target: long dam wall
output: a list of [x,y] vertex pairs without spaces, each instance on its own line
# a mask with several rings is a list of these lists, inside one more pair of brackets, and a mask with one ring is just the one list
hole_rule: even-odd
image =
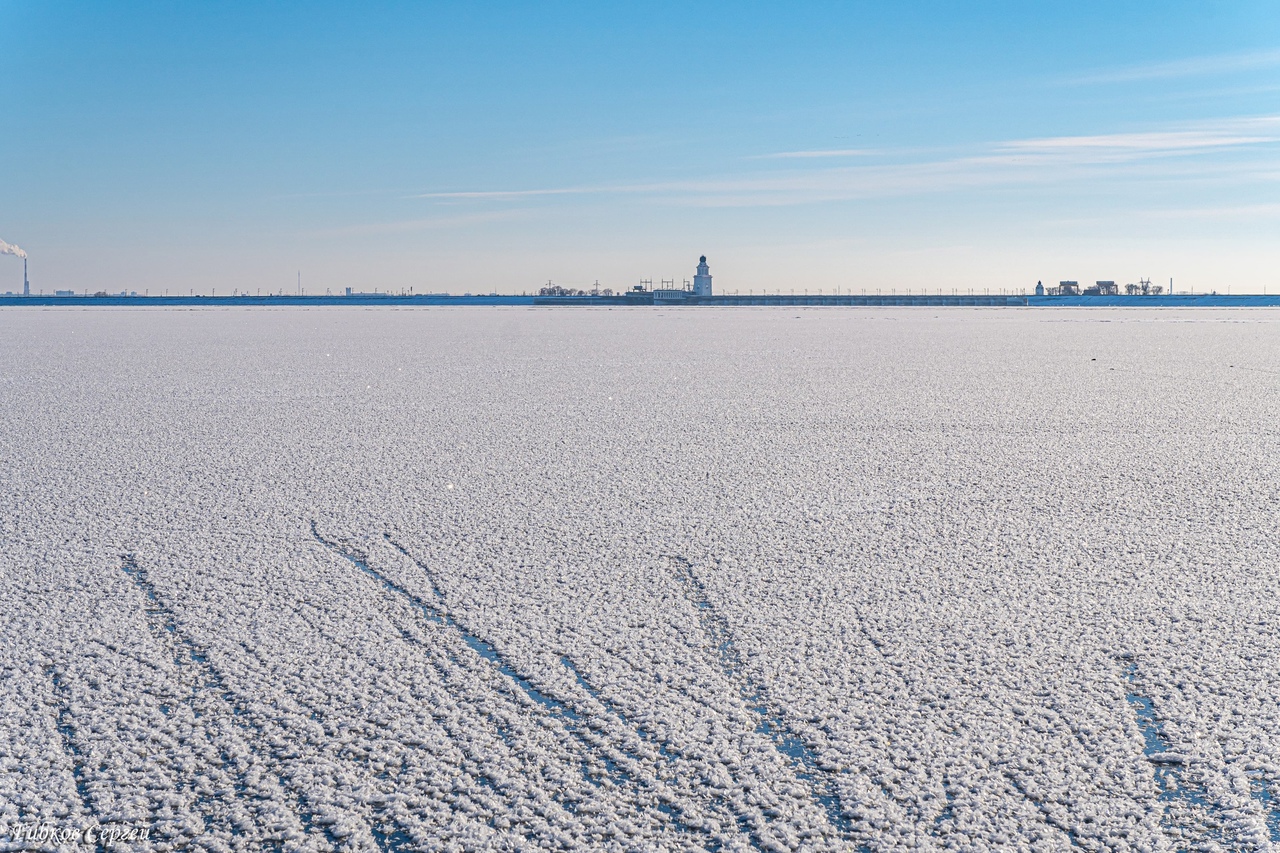
[[1280,307],[1280,295],[1179,294],[1151,296],[1094,296],[956,295],[795,295],[773,294],[692,296],[674,299],[658,297],[649,292],[612,296],[444,295],[262,296],[20,296],[0,296],[0,307],[186,307],[355,306],[489,306],[628,307],[660,306],[671,307],[728,306],[819,306],[875,307],[884,306],[1081,308],[1103,307]]

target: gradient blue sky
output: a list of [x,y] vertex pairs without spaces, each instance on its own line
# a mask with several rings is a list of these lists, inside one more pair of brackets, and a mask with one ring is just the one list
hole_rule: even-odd
[[[606,3],[81,3],[0,1],[0,77],[4,82],[0,237],[29,251],[35,289],[291,290],[298,270],[309,293],[342,288],[520,292],[544,284],[629,286],[642,278],[689,278],[699,254],[708,254],[718,290],[1022,287],[1059,279],[1174,280],[1178,288],[1280,291],[1280,4],[1273,0],[1229,2]],[[0,291],[21,287],[21,261],[0,256]]]

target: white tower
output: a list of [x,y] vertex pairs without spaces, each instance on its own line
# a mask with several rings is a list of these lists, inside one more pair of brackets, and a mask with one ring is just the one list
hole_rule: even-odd
[[706,261],[706,255],[700,257],[700,261],[697,267],[697,271],[693,281],[693,291],[695,296],[712,296],[712,277],[709,272],[709,268]]

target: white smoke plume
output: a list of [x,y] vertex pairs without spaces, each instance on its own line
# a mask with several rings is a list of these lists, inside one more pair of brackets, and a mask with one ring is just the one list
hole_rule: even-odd
[[10,254],[22,258],[27,258],[27,253],[19,247],[14,245],[9,244],[2,240],[0,240],[0,254]]

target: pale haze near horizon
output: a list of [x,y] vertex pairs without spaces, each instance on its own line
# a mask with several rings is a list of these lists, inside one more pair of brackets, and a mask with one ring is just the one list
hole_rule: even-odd
[[[0,72],[9,85],[0,153],[0,237],[29,251],[33,291],[266,292],[325,289],[528,292],[549,281],[573,287],[691,278],[698,255],[707,254],[718,290],[1029,288],[1038,280],[1175,280],[1176,290],[1280,291],[1279,221],[1280,7],[1270,3],[971,4],[960,11],[945,4],[661,5],[629,9],[582,4],[378,7],[94,5],[0,3]],[[22,261],[0,256],[0,292],[21,289]]]

